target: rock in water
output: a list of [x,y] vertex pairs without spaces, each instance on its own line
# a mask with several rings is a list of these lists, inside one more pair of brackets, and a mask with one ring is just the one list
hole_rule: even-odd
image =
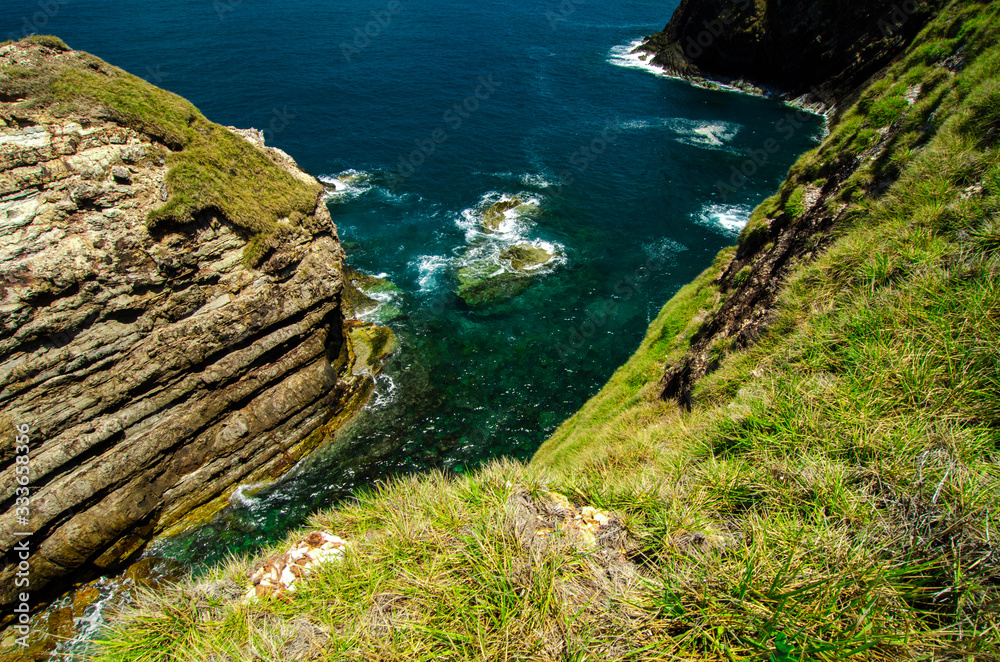
[[[233,132],[207,121],[193,106],[87,54],[28,40],[0,47],[0,72],[17,69],[19,77],[0,76],[0,429],[0,489],[8,510],[0,514],[0,548],[8,550],[18,541],[13,532],[30,531],[32,600],[89,573],[111,570],[137,554],[152,536],[218,509],[233,486],[276,478],[359,408],[370,387],[378,352],[393,346],[384,333],[367,333],[363,370],[354,369],[351,339],[365,333],[345,330],[341,306],[343,253],[319,184],[284,153],[264,146],[260,131]],[[28,426],[32,494],[29,521],[20,520],[14,506],[16,466],[13,426]],[[0,601],[6,614],[15,597],[14,564],[0,568]],[[127,104],[137,94],[147,102],[140,110]]]
[[503,250],[500,254],[501,259],[508,261],[514,270],[521,272],[536,268],[548,263],[554,258],[553,254],[544,248],[538,247],[532,244],[519,244]]
[[540,268],[552,261],[555,255],[547,250],[531,244],[523,243],[502,250],[498,258],[486,257],[458,271],[459,286],[456,294],[470,306],[479,307],[495,304],[514,297],[524,292],[532,283]]
[[515,209],[523,204],[521,200],[515,197],[515,198],[500,201],[487,208],[483,215],[482,227],[488,232],[497,232],[505,219],[506,212]]

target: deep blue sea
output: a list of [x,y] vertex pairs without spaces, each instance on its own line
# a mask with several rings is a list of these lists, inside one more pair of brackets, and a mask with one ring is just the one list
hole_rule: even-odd
[[[436,467],[461,473],[497,455],[526,459],[555,428],[584,403],[637,348],[650,321],[672,294],[706,267],[720,248],[733,243],[753,207],[777,187],[796,156],[813,145],[823,130],[819,117],[787,123],[794,111],[776,102],[730,92],[704,90],[625,65],[629,44],[664,27],[678,1],[511,0],[500,2],[461,0],[160,0],[6,0],[0,8],[0,40],[27,32],[48,33],[189,99],[213,122],[264,129],[268,143],[289,152],[304,169],[330,183],[338,175],[349,181],[329,201],[352,267],[389,278],[401,288],[393,303],[404,311],[391,325],[402,341],[366,411],[330,446],[310,457],[275,486],[246,488],[212,524],[160,545],[156,552],[202,563],[279,538],[311,512],[387,475]],[[559,256],[522,295],[496,306],[473,310],[454,297],[457,271],[471,255],[490,255],[518,242],[548,247]],[[525,213],[511,215],[501,233],[485,236],[477,227],[484,208],[514,195],[530,204]],[[753,173],[742,186],[723,195],[716,183],[732,180],[734,167]]]

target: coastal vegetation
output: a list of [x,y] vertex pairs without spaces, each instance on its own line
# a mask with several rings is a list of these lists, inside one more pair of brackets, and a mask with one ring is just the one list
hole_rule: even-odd
[[[285,543],[259,557],[241,557],[170,589],[148,594],[104,634],[98,660],[526,660],[990,660],[1000,655],[1000,529],[1000,428],[1000,2],[951,2],[898,60],[831,124],[829,137],[794,164],[780,190],[754,212],[736,247],[724,249],[705,272],[665,304],[633,358],[542,446],[529,465],[501,460],[460,476],[437,473],[397,478],[311,519],[307,529],[330,531],[348,542],[342,560],[316,566],[294,592],[279,598],[246,599],[250,574]],[[806,232],[764,315],[767,321],[753,338],[707,332],[726,304],[767,282],[779,238],[809,222],[818,234]],[[664,396],[664,374],[706,337],[705,369],[682,402]],[[579,520],[587,507],[612,515],[595,536],[582,535]],[[196,142],[179,123],[166,127]]]
[[147,157],[163,160],[169,168],[163,204],[148,213],[148,226],[154,230],[168,223],[188,223],[203,210],[217,210],[250,238],[244,253],[244,263],[256,267],[282,234],[315,211],[323,188],[317,183],[298,180],[274,162],[266,154],[224,127],[207,120],[190,102],[86,53],[71,50],[62,40],[51,36],[31,36],[24,39],[58,53],[58,57],[41,57],[19,67],[5,68],[0,74],[0,101],[21,101],[26,110],[48,112],[54,116],[110,119],[151,138],[164,149]]

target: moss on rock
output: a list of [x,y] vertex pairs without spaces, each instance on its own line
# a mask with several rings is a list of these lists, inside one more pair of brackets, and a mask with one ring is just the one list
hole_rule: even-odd
[[498,231],[505,218],[506,212],[523,205],[523,203],[518,197],[506,200],[502,200],[492,205],[484,212],[482,224],[483,228],[488,232],[493,232]]
[[245,232],[249,240],[244,257],[248,266],[256,266],[265,255],[280,220],[300,218],[315,212],[323,186],[297,179],[267,156],[266,152],[221,126],[206,119],[190,102],[86,53],[71,50],[60,38],[38,34],[18,42],[36,47],[19,54],[17,67],[0,67],[0,99],[23,103],[28,110],[48,110],[53,116],[68,115],[112,121],[143,134],[167,148],[165,157],[169,170],[165,183],[168,196],[163,205],[150,211],[147,222],[151,230],[167,223],[187,223],[204,210],[217,210]]

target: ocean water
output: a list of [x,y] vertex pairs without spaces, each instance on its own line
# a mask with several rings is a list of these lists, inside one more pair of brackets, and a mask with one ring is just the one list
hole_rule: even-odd
[[[401,290],[390,302],[404,311],[391,325],[402,341],[365,412],[331,444],[308,458],[274,486],[243,486],[214,522],[157,545],[152,552],[202,564],[279,539],[310,513],[382,478],[433,467],[463,473],[498,455],[527,459],[548,435],[591,396],[639,345],[648,324],[671,295],[705,268],[720,248],[733,243],[753,208],[780,183],[793,160],[821,137],[823,122],[771,101],[731,92],[703,90],[652,73],[627,52],[637,39],[663,28],[678,1],[509,0],[505,2],[362,0],[332,3],[315,0],[178,0],[155,3],[126,0],[7,0],[0,9],[0,39],[47,32],[189,99],[216,123],[264,129],[267,142],[290,153],[302,167],[330,184],[330,208],[354,268],[391,279]],[[455,298],[456,272],[474,256],[490,256],[518,242],[547,247],[559,255],[522,295],[497,306],[473,310]],[[477,221],[490,203],[515,196],[532,203],[522,214],[510,214],[498,234],[484,235]]]

